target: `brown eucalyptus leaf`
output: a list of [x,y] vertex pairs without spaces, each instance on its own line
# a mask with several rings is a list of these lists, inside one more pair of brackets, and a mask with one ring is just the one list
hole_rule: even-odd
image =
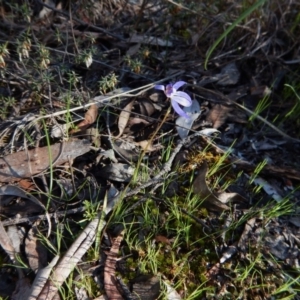
[[130,119],[128,124],[131,126],[136,125],[143,125],[141,126],[147,125],[145,126],[150,125],[150,122],[138,117],[135,117]]
[[150,116],[156,111],[155,107],[151,101],[147,99],[141,99],[139,102],[139,103],[141,114],[146,116]]
[[80,131],[84,131],[86,129],[97,120],[98,114],[98,108],[96,104],[94,104],[90,106],[88,110],[85,114],[84,120],[80,122],[77,126],[78,127]]
[[122,135],[127,124],[130,116],[134,101],[131,101],[126,105],[120,114],[118,122],[119,134],[115,137],[118,138]]
[[227,119],[229,115],[230,111],[234,110],[233,109],[233,107],[228,106],[220,104],[214,104],[213,108],[208,112],[206,119],[207,121],[212,123],[213,127],[213,128],[217,129],[223,125]]
[[[59,165],[69,161],[89,151],[90,143],[86,140],[73,139],[69,141],[52,145],[49,147],[47,146],[25,151],[16,152],[0,158],[0,182],[5,182],[18,181],[23,178],[27,178],[44,171],[49,168],[50,164]],[[49,151],[52,153],[50,158]]]
[[28,179],[21,179],[19,182],[19,186],[24,190],[29,192],[35,189],[36,187],[34,183],[32,183],[34,182]]
[[203,206],[207,208],[209,210],[217,211],[228,210],[229,208],[227,205],[220,202],[218,198],[211,192],[207,185],[206,180],[207,171],[208,171],[207,163],[204,161],[200,167],[198,171],[199,174],[197,176],[194,181],[193,186],[193,190],[195,194],[198,194],[203,202]]
[[98,109],[96,105],[94,104],[90,106],[88,110],[85,114],[85,119],[88,124],[93,124],[96,120],[98,116]]

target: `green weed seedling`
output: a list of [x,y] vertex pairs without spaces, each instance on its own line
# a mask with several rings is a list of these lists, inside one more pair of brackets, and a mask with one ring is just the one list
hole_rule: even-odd
[[271,93],[266,93],[266,94],[258,103],[255,108],[254,112],[249,118],[249,122],[253,122],[257,117],[259,115],[263,112],[271,105],[270,94]]
[[102,78],[99,82],[99,89],[100,93],[105,94],[110,91],[116,88],[119,81],[118,80],[118,76],[113,72],[107,75],[102,77]]
[[129,68],[134,72],[138,74],[141,72],[141,69],[143,65],[141,60],[137,58],[133,59],[129,56],[125,56],[125,58],[124,59]]
[[91,65],[93,61],[93,55],[94,55],[96,51],[95,47],[90,47],[90,48],[82,50],[75,58],[75,60],[77,64],[81,64],[81,63],[85,64],[88,69]]

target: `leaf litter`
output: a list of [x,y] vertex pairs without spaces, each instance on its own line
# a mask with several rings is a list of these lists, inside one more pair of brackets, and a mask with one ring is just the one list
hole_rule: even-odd
[[[1,233],[0,237],[4,260],[10,260],[10,267],[1,266],[4,275],[17,274],[16,283],[9,293],[0,287],[0,296],[9,296],[13,299],[31,299],[98,298],[105,295],[112,299],[132,298],[155,299],[160,296],[169,299],[220,299],[296,297],[299,290],[299,193],[298,189],[300,177],[297,155],[300,151],[297,95],[299,91],[297,82],[298,46],[296,22],[298,3],[273,3],[263,9],[258,8],[264,1],[256,3],[256,10],[244,19],[246,8],[227,4],[193,7],[193,0],[181,5],[171,1],[125,1],[93,3],[90,10],[77,1],[68,4],[32,6],[26,2],[24,11],[7,3],[1,4],[0,47],[1,78],[0,99],[2,106],[0,128]],[[191,118],[177,117],[178,107],[169,111],[170,99],[154,90],[155,86],[171,86],[176,82],[186,82],[184,93],[193,99],[190,107],[182,94],[165,93],[184,107],[183,112]],[[121,225],[125,234],[110,245],[106,240],[107,233],[116,232]],[[237,25],[224,39],[218,40],[227,24]],[[77,274],[84,274],[93,283],[83,288]],[[18,266],[16,253],[27,265],[24,274]],[[106,261],[99,260],[104,247],[108,257]],[[27,231],[22,239],[16,235],[20,229]],[[41,242],[46,242],[42,252],[37,251]],[[99,273],[93,277],[90,270],[97,268]],[[207,67],[204,53],[211,55]],[[64,290],[67,278],[71,288]],[[60,228],[64,243],[60,243]],[[294,87],[287,90],[285,84]]]

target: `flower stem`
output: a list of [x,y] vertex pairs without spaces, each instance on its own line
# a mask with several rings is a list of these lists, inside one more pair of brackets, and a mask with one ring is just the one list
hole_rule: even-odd
[[161,128],[162,126],[165,122],[171,111],[171,107],[170,105],[163,119],[155,131],[152,135],[152,136],[148,142],[146,146],[142,152],[139,159],[133,176],[132,181],[135,182],[136,177],[137,179],[138,171],[139,169],[144,156],[145,156],[146,153],[149,146],[151,145],[154,138]]

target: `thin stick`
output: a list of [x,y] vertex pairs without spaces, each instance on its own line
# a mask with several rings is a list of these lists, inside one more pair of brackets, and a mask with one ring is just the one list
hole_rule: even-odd
[[[65,110],[60,111],[42,116],[39,117],[32,122],[36,122],[42,119],[53,117],[80,110],[84,108],[87,108],[94,104],[98,105],[101,100],[101,104],[105,104],[109,102],[109,100],[115,99],[115,98],[127,96],[131,97],[135,97],[154,87],[157,84],[173,78],[181,74],[183,72],[179,72],[170,76],[165,78],[143,86],[135,89],[107,97],[106,96],[103,100],[103,96],[98,96],[94,98],[88,103],[80,106]],[[139,91],[139,93],[135,94],[131,94],[137,91]]]

